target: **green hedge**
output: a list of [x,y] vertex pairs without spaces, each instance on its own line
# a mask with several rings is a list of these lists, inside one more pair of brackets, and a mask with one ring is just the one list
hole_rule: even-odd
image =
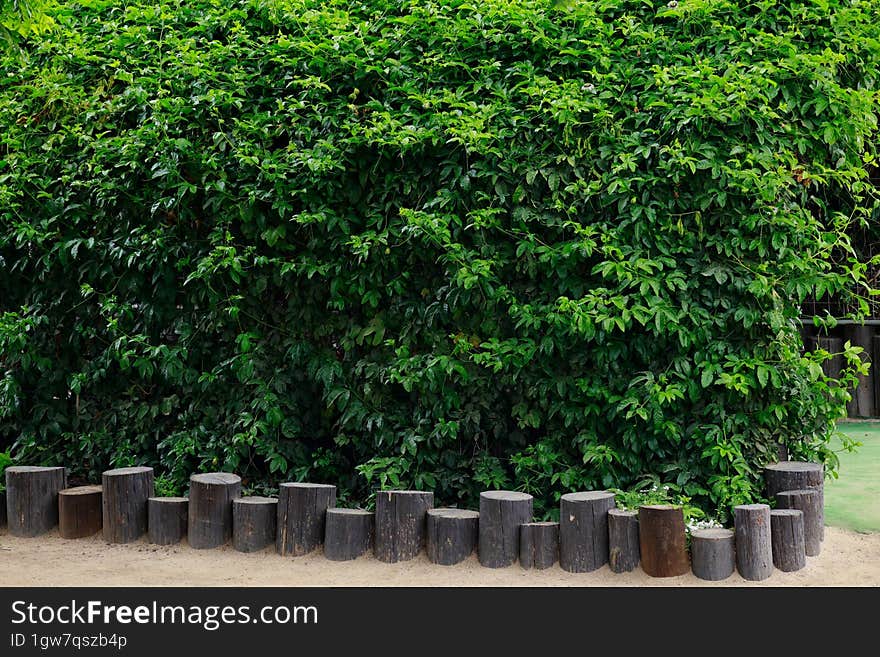
[[[865,277],[846,232],[880,215],[867,170],[876,157],[880,28],[879,3],[851,1],[737,3],[720,0],[574,2],[568,7],[533,1],[201,0],[156,3],[136,0],[124,7],[112,2],[64,3],[52,13],[57,28],[4,57],[0,85],[0,436],[19,462],[61,463],[91,479],[109,465],[155,464],[165,491],[180,490],[193,470],[235,470],[257,491],[297,478],[338,483],[343,500],[364,502],[377,486],[431,488],[441,503],[473,504],[480,489],[511,486],[535,493],[539,513],[552,513],[560,492],[660,482],[712,513],[760,496],[760,468],[783,442],[795,457],[837,462],[828,442],[849,395],[821,372],[822,353],[802,353],[798,306],[808,294],[866,294]],[[860,360],[850,348],[843,383],[850,386]]]

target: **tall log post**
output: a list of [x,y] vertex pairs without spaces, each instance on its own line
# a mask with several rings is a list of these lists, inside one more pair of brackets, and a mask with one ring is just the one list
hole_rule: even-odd
[[128,543],[136,540],[148,531],[148,498],[154,495],[154,472],[152,467],[128,467],[108,470],[102,474],[103,494],[103,536],[108,543]]
[[235,550],[246,553],[258,551],[275,544],[276,538],[277,506],[277,498],[253,496],[243,497],[233,500],[233,545]]
[[511,491],[485,491],[480,494],[478,553],[479,561],[484,567],[497,568],[510,566],[518,559],[520,550],[520,525],[531,522],[533,514],[533,496],[526,493]]
[[620,573],[633,571],[638,565],[640,561],[639,526],[638,521],[638,512],[612,508],[608,512],[609,556],[609,566],[613,573]]
[[436,508],[427,510],[426,517],[426,550],[428,558],[432,563],[443,565],[454,565],[468,558],[476,548],[478,535],[479,513],[471,510],[452,508]]
[[784,572],[790,572],[802,569],[806,564],[804,538],[803,512],[795,509],[775,509],[770,512],[772,557],[774,566]]
[[776,494],[777,508],[784,509],[797,509],[803,513],[805,552],[806,556],[818,556],[821,551],[822,523],[822,515],[820,505],[820,497],[818,489],[801,489],[803,490],[783,491]]
[[820,540],[824,540],[824,468],[822,464],[798,461],[781,461],[765,467],[765,476],[768,498],[773,499],[779,492],[815,488],[819,493],[819,499],[818,504],[820,516],[819,520],[820,530]]
[[184,497],[149,497],[148,502],[148,538],[151,543],[159,545],[170,545],[179,543],[187,534],[188,520],[188,499]]
[[374,513],[362,509],[336,508],[327,508],[325,522],[324,556],[331,561],[340,561],[353,560],[373,550],[374,541],[374,528],[375,518]]
[[670,577],[686,574],[690,568],[687,550],[686,535],[682,507],[673,505],[644,505],[639,508],[639,532],[641,564],[645,573],[654,577]]
[[276,550],[280,555],[302,556],[311,552],[321,546],[324,540],[326,515],[327,510],[335,506],[336,500],[336,486],[332,485],[301,482],[292,482],[280,484],[277,512],[277,527]]
[[711,581],[719,581],[728,578],[735,571],[735,534],[732,530],[720,528],[696,529],[691,534],[691,552],[692,568],[694,575],[700,579]]
[[62,489],[59,493],[58,501],[59,507],[59,534],[62,538],[69,539],[83,538],[93,535],[102,530],[102,486],[93,485]]
[[559,549],[559,522],[530,522],[520,525],[520,549],[519,560],[522,568],[543,570],[551,567],[558,561]]
[[772,573],[773,565],[771,541],[770,510],[769,506],[764,504],[735,505],[734,510],[736,557],[737,569],[744,579],[752,581],[760,581],[769,577]]
[[193,549],[209,549],[221,546],[229,542],[233,534],[232,501],[241,497],[241,480],[239,476],[231,473],[203,473],[190,476],[190,489],[188,509],[188,542]]
[[609,554],[608,512],[615,506],[614,494],[607,491],[588,491],[564,494],[560,500],[560,565],[562,569],[571,572],[592,572],[608,562]]
[[22,537],[34,537],[49,531],[58,525],[58,492],[66,487],[66,469],[61,467],[17,466],[6,467],[7,521],[10,535]]
[[376,498],[375,535],[375,556],[379,561],[390,563],[414,559],[425,546],[427,526],[426,517],[427,511],[433,507],[433,492],[395,490],[378,492]]

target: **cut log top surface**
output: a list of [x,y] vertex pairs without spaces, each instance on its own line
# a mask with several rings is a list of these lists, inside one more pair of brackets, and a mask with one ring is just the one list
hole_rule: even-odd
[[804,514],[801,510],[791,509],[774,509],[770,511],[771,516],[782,517],[792,517],[802,515]]
[[17,473],[45,472],[61,470],[65,469],[60,466],[56,467],[40,466],[10,466],[6,468],[5,472],[14,474]]
[[587,491],[583,492],[568,493],[561,496],[561,500],[573,502],[578,502],[600,500],[614,497],[613,493],[606,491]]
[[430,491],[410,490],[383,490],[378,492],[382,494],[407,495],[420,495],[431,494]]
[[630,510],[614,508],[608,511],[608,513],[615,516],[624,517],[638,517],[638,510]]
[[497,491],[489,491],[481,492],[480,496],[487,499],[509,501],[526,501],[532,499],[531,495],[526,493],[514,491],[506,491],[501,490]]
[[204,484],[227,485],[240,483],[241,479],[239,476],[231,473],[204,473],[200,474],[192,474],[189,481]]
[[102,475],[111,476],[121,476],[151,472],[154,468],[145,466],[137,466],[133,467],[128,467],[112,469],[104,471]]
[[801,489],[782,491],[775,493],[777,497],[783,496],[784,497],[791,497],[806,496],[811,497],[818,496],[819,494],[818,490],[813,488],[814,489]]
[[244,497],[233,500],[233,504],[251,504],[256,505],[277,503],[278,499],[274,497],[252,496]]
[[681,508],[679,505],[663,504],[659,504],[657,505],[643,505],[639,508],[650,510],[664,511],[673,510]]
[[691,531],[691,536],[694,538],[709,539],[728,539],[734,536],[734,531],[729,529],[721,528],[707,528],[705,529],[699,529]]
[[72,487],[59,491],[59,495],[71,496],[72,495],[84,495],[102,492],[103,488],[101,485],[82,485],[84,486]]
[[769,505],[755,503],[757,504],[748,504],[738,505],[734,507],[735,510],[739,509],[747,512],[752,511],[758,511],[766,509],[769,509]]
[[327,509],[327,513],[337,515],[355,515],[362,516],[373,515],[373,512],[367,511],[362,509],[346,508],[339,508],[333,507]]
[[318,489],[327,488],[334,488],[337,486],[330,484],[311,483],[305,482],[286,482],[280,484],[280,487],[291,488],[314,488]]
[[523,523],[522,527],[523,526],[538,527],[549,527],[558,526],[559,524],[558,522],[544,521],[540,521],[538,522],[533,522]]
[[449,518],[468,519],[479,518],[479,512],[477,511],[454,508],[435,508],[427,510],[427,514],[431,516]]
[[822,464],[798,461],[782,461],[765,466],[767,467],[765,469],[773,471],[800,472],[822,472],[823,468]]
[[150,497],[147,499],[151,502],[166,503],[175,503],[188,502],[188,497],[163,497],[157,496],[155,497]]

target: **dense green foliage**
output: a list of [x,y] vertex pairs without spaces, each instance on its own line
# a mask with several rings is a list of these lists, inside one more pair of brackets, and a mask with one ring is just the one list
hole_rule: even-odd
[[781,440],[795,456],[837,463],[828,443],[860,360],[850,348],[841,387],[822,374],[823,353],[802,353],[798,306],[809,293],[867,294],[864,272],[846,235],[851,226],[880,217],[867,169],[876,165],[880,18],[877,2],[832,0],[773,2],[600,0],[563,7],[530,0],[373,0],[70,2],[54,12],[55,31],[26,43],[26,58],[7,56],[0,77],[0,433],[18,462],[62,463],[91,478],[109,465],[155,464],[166,491],[180,489],[195,469],[235,470],[257,491],[294,477],[338,483],[343,499],[363,501],[378,485],[434,489],[439,503],[470,503],[486,487],[516,487],[535,493],[540,513],[552,511],[561,492],[659,481],[711,513],[759,495],[758,474]]

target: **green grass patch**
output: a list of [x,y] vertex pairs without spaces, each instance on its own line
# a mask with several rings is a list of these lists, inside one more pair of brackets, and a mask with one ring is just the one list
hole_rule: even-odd
[[[880,422],[863,423],[859,422],[844,422],[839,426],[842,431],[863,445],[854,453],[840,452],[839,479],[826,481],[825,492],[825,516],[826,524],[865,532],[872,531],[880,531]],[[836,450],[842,449],[839,440],[835,445]]]

